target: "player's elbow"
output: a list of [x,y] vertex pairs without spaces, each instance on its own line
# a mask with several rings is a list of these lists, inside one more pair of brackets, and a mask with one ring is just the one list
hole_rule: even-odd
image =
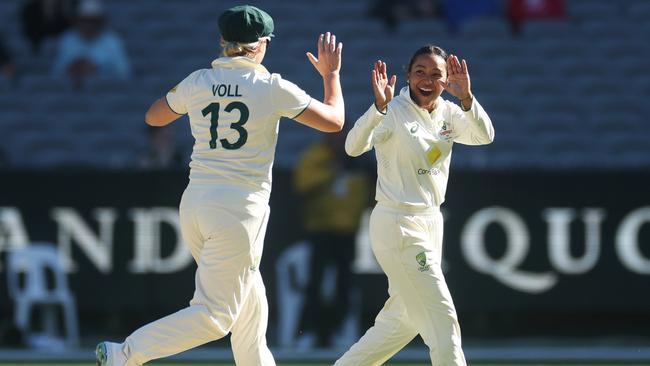
[[172,123],[170,119],[160,115],[160,114],[155,113],[152,109],[149,109],[145,114],[145,123],[150,126],[158,127],[168,125],[166,124]]
[[148,114],[145,114],[145,123],[150,126],[156,127],[161,126],[168,124],[163,121],[159,120],[152,116]]
[[494,140],[494,131],[492,130],[490,131],[485,132],[487,133],[477,135],[473,137],[472,142],[473,145],[486,145],[491,144]]
[[151,126],[164,126],[172,122],[182,116],[171,109],[167,103],[166,99],[163,97],[154,102],[150,107],[145,114],[145,123]]
[[357,157],[361,155],[361,152],[354,150],[346,148],[345,150],[347,155],[351,157]]
[[344,118],[345,117],[341,116],[332,115],[322,119],[316,128],[322,132],[330,133],[334,133],[342,131],[344,124]]
[[491,143],[494,142],[495,136],[495,134],[493,130],[488,133],[485,143],[486,145]]
[[155,119],[150,110],[145,113],[145,123],[150,126],[157,126]]
[[345,121],[344,114],[336,111],[332,111],[332,112],[324,118],[321,131],[325,132],[334,133],[342,131]]
[[331,132],[338,132],[342,131],[345,123],[345,117],[344,112],[340,111],[341,112],[336,113],[334,117],[334,130]]
[[323,122],[322,127],[325,128],[320,131],[333,133],[340,132],[343,128],[345,121],[345,115],[343,107],[337,107],[327,106],[324,113],[322,115]]
[[329,133],[340,132],[344,125],[344,110],[331,107],[318,102],[313,101],[308,108],[307,108],[300,114],[293,119],[319,131]]
[[353,157],[357,157],[359,156],[364,152],[360,149],[356,148],[346,140],[345,147],[345,151],[348,156]]
[[337,118],[331,125],[331,129],[327,132],[332,132],[334,133],[342,131],[344,124],[344,119],[342,116],[341,118]]

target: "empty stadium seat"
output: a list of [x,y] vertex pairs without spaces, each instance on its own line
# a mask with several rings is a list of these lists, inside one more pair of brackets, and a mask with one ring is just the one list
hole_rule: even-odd
[[571,0],[566,2],[568,13],[570,17],[579,21],[601,21],[610,19],[614,17],[619,17],[622,13],[622,7],[621,2],[602,0]]
[[648,24],[648,20],[650,17],[650,3],[647,1],[640,0],[642,1],[629,1],[621,2],[621,5],[624,6],[624,16],[632,21],[637,22],[641,24]]
[[540,40],[544,39],[555,40],[564,40],[568,35],[577,34],[576,25],[566,20],[559,19],[557,20],[528,20],[523,24],[522,35],[526,38],[532,40]]
[[469,19],[462,24],[460,30],[460,34],[464,37],[474,39],[508,39],[511,35],[510,25],[502,19],[497,17],[476,17]]

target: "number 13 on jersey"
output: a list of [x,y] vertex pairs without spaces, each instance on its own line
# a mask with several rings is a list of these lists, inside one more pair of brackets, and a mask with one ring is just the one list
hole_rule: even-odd
[[[235,130],[239,133],[239,137],[233,144],[226,139],[220,139],[221,145],[228,150],[233,150],[241,148],[246,143],[248,135],[247,131],[243,126],[247,121],[249,117],[249,109],[244,103],[237,101],[229,103],[224,109],[224,112],[229,113],[236,109],[239,111],[240,116],[238,121],[230,124],[230,128]],[[220,108],[220,103],[215,102],[210,104],[202,110],[202,113],[205,118],[210,113],[210,132],[211,138],[209,143],[210,149],[216,149],[218,136],[217,132]]]

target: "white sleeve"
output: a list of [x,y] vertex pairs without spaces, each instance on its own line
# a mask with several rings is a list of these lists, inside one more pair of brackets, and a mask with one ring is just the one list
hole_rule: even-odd
[[491,143],[494,139],[494,128],[489,117],[475,97],[474,97],[469,110],[464,111],[458,106],[450,102],[452,110],[453,141],[467,145],[482,145]]
[[276,106],[279,115],[293,119],[302,113],[309,105],[311,101],[311,97],[306,92],[290,81],[282,79],[280,75],[274,73],[272,80],[273,87],[271,97],[273,105]]
[[391,131],[387,124],[381,122],[386,121],[385,114],[379,112],[373,103],[370,108],[356,121],[354,126],[349,132],[346,138],[345,145],[345,150],[347,154],[354,157],[360,155],[365,152],[370,150],[375,145],[385,141],[390,137]]
[[190,94],[190,90],[193,78],[196,72],[191,74],[170,90],[166,95],[166,100],[170,108],[176,113],[182,115],[187,114],[187,107]]

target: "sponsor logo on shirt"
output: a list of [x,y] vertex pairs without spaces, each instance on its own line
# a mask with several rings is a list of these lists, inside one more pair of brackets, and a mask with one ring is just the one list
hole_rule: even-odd
[[417,123],[415,124],[411,127],[409,131],[413,134],[414,134],[418,131],[419,127],[419,126]]
[[435,162],[439,159],[441,155],[441,151],[440,150],[436,145],[432,145],[429,150],[428,150],[426,155],[428,161],[430,165],[434,165]]
[[440,173],[439,169],[436,168],[432,169],[423,169],[421,168],[417,170],[417,174],[420,175],[430,175],[432,176],[437,175]]

